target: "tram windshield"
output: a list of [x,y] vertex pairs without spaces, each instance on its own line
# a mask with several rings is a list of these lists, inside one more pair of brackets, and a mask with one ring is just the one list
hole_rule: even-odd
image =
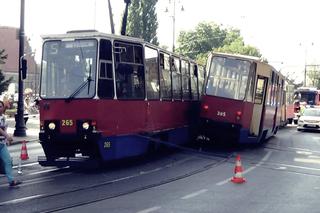
[[315,104],[316,93],[314,92],[300,91],[296,91],[294,94],[294,99],[295,101],[304,102],[311,105]]
[[208,76],[209,76],[205,90],[207,95],[217,96],[227,98],[239,100],[244,100],[246,93],[247,84],[249,76],[251,64],[249,61],[223,57],[216,57],[215,55],[212,59]]
[[56,98],[86,98],[93,97],[95,93],[95,81],[97,50],[97,41],[92,39],[90,40],[83,40],[61,41],[58,40],[45,42],[43,48],[42,68],[41,81],[41,97],[45,99]]

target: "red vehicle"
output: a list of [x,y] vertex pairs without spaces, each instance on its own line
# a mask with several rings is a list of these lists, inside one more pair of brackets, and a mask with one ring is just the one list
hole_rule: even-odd
[[294,113],[294,123],[297,124],[298,120],[298,119],[300,116],[300,112],[302,107],[318,105],[320,105],[320,90],[316,89],[318,88],[305,87],[301,87],[294,91],[293,97]]
[[39,136],[46,158],[39,158],[40,165],[58,165],[59,163],[70,164],[74,157],[107,161],[140,155],[147,152],[154,144],[151,139],[163,140],[175,143],[186,143],[190,137],[190,124],[194,121],[199,100],[199,87],[203,78],[198,78],[198,64],[188,59],[161,49],[142,40],[125,36],[118,36],[94,32],[73,32],[68,34],[47,36],[44,37],[40,93],[40,114],[41,130]]
[[275,134],[281,124],[281,120],[286,110],[281,110],[283,104],[283,95],[285,83],[285,78],[270,65],[261,61],[259,58],[244,56],[219,53],[211,53],[209,56],[206,70],[209,76],[206,78],[204,94],[201,101],[201,108],[200,117],[202,134],[211,140],[223,142],[229,141],[241,143],[258,143]]

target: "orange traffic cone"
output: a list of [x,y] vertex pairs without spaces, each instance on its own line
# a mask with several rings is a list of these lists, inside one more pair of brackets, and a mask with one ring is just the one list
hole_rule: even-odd
[[20,158],[21,160],[25,160],[29,159],[27,151],[26,142],[27,141],[23,141],[22,143],[21,152]]
[[234,171],[235,175],[234,176],[231,180],[233,183],[238,183],[238,184],[246,182],[245,178],[242,177],[243,168],[242,168],[241,164],[240,155],[237,155],[236,159],[236,163]]

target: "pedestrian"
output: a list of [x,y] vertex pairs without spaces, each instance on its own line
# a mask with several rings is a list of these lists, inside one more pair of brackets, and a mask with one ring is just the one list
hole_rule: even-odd
[[2,163],[4,171],[9,183],[9,187],[16,188],[19,184],[23,183],[22,182],[18,180],[14,180],[12,169],[12,162],[11,157],[6,145],[11,143],[13,140],[12,136],[10,136],[7,132],[7,125],[4,114],[5,110],[4,102],[0,101],[0,160],[2,160]]

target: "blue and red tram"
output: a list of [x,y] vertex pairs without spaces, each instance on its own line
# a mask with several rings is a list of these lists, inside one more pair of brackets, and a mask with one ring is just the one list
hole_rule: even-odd
[[225,143],[229,142],[244,143],[256,143],[260,142],[276,133],[284,116],[285,110],[282,110],[284,103],[283,95],[285,82],[284,77],[271,66],[267,63],[263,62],[258,58],[246,56],[218,53],[211,53],[208,58],[206,70],[208,73],[205,83],[203,96],[201,101],[200,124],[201,134],[214,141]]
[[161,49],[142,40],[125,36],[110,35],[93,31],[87,32],[72,32],[61,35],[44,36],[40,94],[40,123],[41,127],[39,136],[46,158],[39,158],[40,165],[57,165],[58,161],[71,164],[73,159],[95,159],[106,161],[140,155],[147,152],[153,144],[151,139],[163,140],[175,143],[186,143],[190,138],[190,123],[194,121],[195,112],[198,105],[200,96],[199,85],[203,84],[203,78],[198,78],[198,64],[188,59]]

